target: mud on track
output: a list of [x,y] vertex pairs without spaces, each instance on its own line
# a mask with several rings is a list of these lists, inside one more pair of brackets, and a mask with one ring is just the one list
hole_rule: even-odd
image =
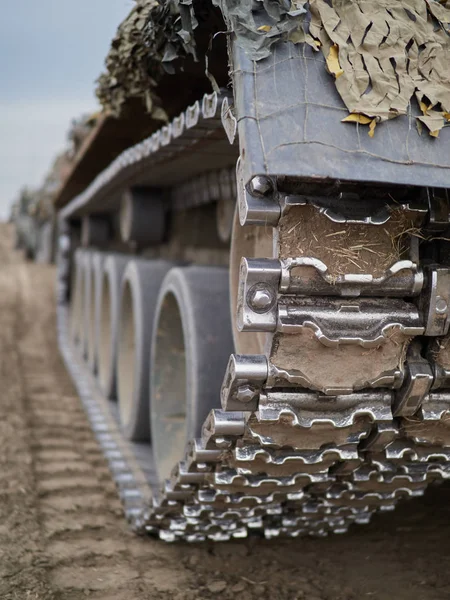
[[205,600],[211,598],[290,600],[441,600],[450,599],[450,486],[432,489],[424,499],[403,504],[396,513],[377,518],[370,526],[357,528],[347,535],[325,539],[265,542],[260,540],[218,545],[166,545],[155,540],[138,538],[127,531],[113,484],[58,352],[55,327],[54,268],[26,263],[12,249],[11,231],[2,225],[0,234],[0,600],[100,599],[105,600]]

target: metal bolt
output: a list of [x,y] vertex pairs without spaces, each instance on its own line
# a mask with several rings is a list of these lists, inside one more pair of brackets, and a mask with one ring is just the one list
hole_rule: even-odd
[[435,309],[437,313],[441,314],[446,312],[448,307],[448,305],[444,298],[437,296],[436,299]]
[[271,180],[264,176],[256,176],[251,179],[249,186],[251,195],[262,196],[266,196],[270,194],[273,190],[273,185]]
[[232,443],[231,440],[225,438],[225,437],[220,436],[215,438],[215,443],[216,447],[223,449],[226,449],[230,447]]
[[270,309],[273,304],[274,296],[272,291],[264,286],[263,288],[261,284],[257,284],[250,292],[248,298],[248,302],[251,308],[256,312],[266,312]]
[[258,393],[247,384],[243,385],[242,385],[238,388],[236,396],[237,400],[243,403],[248,403],[252,401],[256,396],[257,394]]
[[209,470],[209,466],[205,463],[204,463],[198,462],[200,463],[196,463],[196,467],[197,471],[202,472],[206,472]]

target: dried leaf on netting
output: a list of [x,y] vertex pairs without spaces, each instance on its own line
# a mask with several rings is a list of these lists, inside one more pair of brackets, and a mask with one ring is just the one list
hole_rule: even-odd
[[339,48],[335,43],[330,49],[328,54],[326,58],[326,63],[328,70],[330,74],[334,75],[336,79],[344,73],[339,62]]
[[[330,71],[330,59],[342,69],[334,84],[350,113],[362,114],[379,122],[407,114],[412,97],[416,96],[425,116],[417,118],[429,129],[430,135],[437,137],[447,121],[446,115],[450,109],[450,2],[432,0],[332,0],[310,0],[311,21],[309,34],[319,42]],[[339,49],[336,58],[332,49]]]

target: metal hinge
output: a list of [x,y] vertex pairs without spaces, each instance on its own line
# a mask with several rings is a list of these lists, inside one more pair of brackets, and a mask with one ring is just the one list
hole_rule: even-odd
[[433,374],[431,366],[420,354],[421,347],[419,342],[413,342],[409,347],[407,359],[405,363],[405,375],[402,387],[395,394],[393,405],[393,412],[394,416],[412,416],[417,413],[425,396],[430,390],[433,383]]
[[227,367],[221,390],[221,398],[222,408],[226,411],[252,411],[257,410],[259,397],[268,376],[268,365],[267,358],[263,355],[231,355]]
[[[388,268],[383,275],[376,277],[370,274],[347,274],[334,276],[329,271],[327,266],[320,259],[304,256],[303,257],[283,259],[262,259],[242,258],[240,275],[241,279],[242,295],[253,301],[252,292],[260,288],[269,288],[270,292],[276,291],[283,294],[341,296],[345,297],[374,296],[405,297],[417,296],[422,291],[424,280],[423,272],[418,265],[410,260],[404,260],[398,261]],[[260,307],[265,308],[264,304]]]
[[[277,177],[265,175],[255,175],[249,182],[245,181],[240,157],[236,167],[236,175],[238,191],[238,201],[239,217],[241,225],[259,225],[276,227],[282,214],[291,207],[310,204],[330,220],[337,223],[374,225],[379,226],[384,224],[391,218],[391,211],[385,201],[378,201],[374,198],[361,198],[356,194],[344,192],[338,192],[334,196],[325,197],[291,193],[279,189]],[[421,214],[425,216],[428,212],[428,205],[422,201],[417,202],[395,203],[395,208],[403,207],[407,211]]]
[[450,325],[449,313],[450,301],[450,268],[438,266],[429,266],[425,268],[426,282],[426,286],[420,298],[419,307],[424,317],[424,322],[425,330],[424,335],[429,336],[442,336],[448,333]]

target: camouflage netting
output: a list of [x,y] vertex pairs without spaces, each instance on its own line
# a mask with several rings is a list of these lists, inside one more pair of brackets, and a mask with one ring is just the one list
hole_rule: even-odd
[[450,2],[433,0],[334,0],[331,4],[323,0],[310,0],[312,17],[310,33],[319,44],[327,60],[328,68],[336,78],[336,86],[347,108],[357,121],[372,125],[372,133],[376,122],[407,114],[411,98],[415,95],[423,114],[419,119],[419,128],[423,124],[435,138],[450,118]]
[[[437,137],[440,131],[450,120],[450,0],[316,0],[211,0],[221,10],[229,31],[236,33],[237,41],[254,61],[268,57],[275,43],[289,40],[295,43],[307,42],[314,50],[323,52],[328,70],[334,76],[337,89],[350,114],[346,120],[369,126],[369,135],[373,136],[376,124],[408,113],[412,98],[416,97],[423,114],[418,120],[419,132],[424,124],[432,136]],[[126,98],[145,97],[149,111],[154,118],[165,119],[166,115],[159,105],[155,87],[164,72],[174,72],[174,60],[190,55],[196,58],[193,32],[197,25],[191,0],[136,0],[136,6],[119,28],[106,61],[107,72],[100,77],[97,93],[102,106],[119,115]]]
[[228,25],[228,29],[236,34],[238,42],[250,55],[255,60],[260,60],[270,55],[273,43],[290,40],[296,43],[305,41],[306,37],[303,27],[303,23],[308,13],[307,9],[308,3],[304,0],[212,0],[214,5],[220,8]]
[[315,49],[323,52],[329,72],[335,77],[336,87],[350,114],[346,120],[369,126],[369,135],[373,136],[376,123],[407,114],[411,100],[415,95],[423,114],[418,120],[419,132],[424,124],[432,136],[437,137],[440,131],[450,120],[450,0],[336,0],[311,0],[307,3],[299,0],[212,0],[219,5],[229,26],[236,34],[239,43],[255,61],[269,56],[273,43],[290,39],[293,43],[306,42]]
[[[130,14],[119,27],[106,60],[106,71],[98,80],[97,95],[103,107],[118,116],[128,98],[144,98],[149,112],[157,119],[165,120],[167,116],[160,105],[156,90],[158,82],[163,74],[175,72],[174,61],[190,55],[197,60],[193,31],[198,27],[192,0],[135,0],[136,4]],[[212,5],[218,6],[229,21],[229,29],[236,32],[240,41],[257,60],[270,55],[270,45],[281,38],[285,40],[304,41],[305,37],[298,18],[306,14],[305,2],[298,0],[284,2],[277,0],[212,0]],[[271,30],[265,25],[269,14],[272,23],[278,24]],[[255,5],[261,4],[261,10],[252,11]],[[208,10],[204,2],[201,9]]]
[[148,112],[156,119],[166,120],[167,116],[158,102],[158,98],[154,90],[164,72],[174,72],[173,60],[191,55],[196,59],[193,32],[197,24],[192,7],[192,0],[160,0],[136,0],[136,5],[126,19],[119,27],[106,60],[106,72],[98,79],[97,95],[103,107],[115,115],[119,115],[126,100],[130,98],[145,98]]

